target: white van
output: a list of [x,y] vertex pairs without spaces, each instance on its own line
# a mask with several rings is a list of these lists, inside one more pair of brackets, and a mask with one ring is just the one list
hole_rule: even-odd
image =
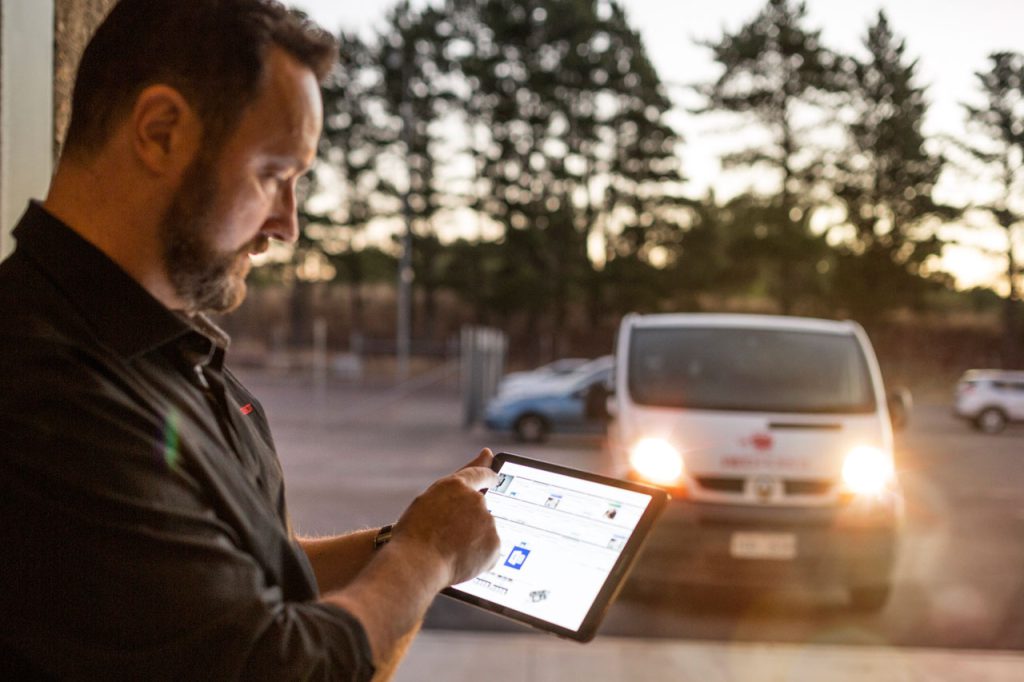
[[666,315],[628,315],[623,319],[617,340],[613,395],[609,398],[609,448],[618,475],[666,487],[674,500],[654,531],[633,574],[637,585],[649,588],[667,583],[778,586],[789,581],[808,586],[839,586],[848,590],[854,608],[880,610],[888,598],[904,504],[894,465],[892,427],[878,363],[866,334],[857,323],[779,316],[708,314],[670,314]]

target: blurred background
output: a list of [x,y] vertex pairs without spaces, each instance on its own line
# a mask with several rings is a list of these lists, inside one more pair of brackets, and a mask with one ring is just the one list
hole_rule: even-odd
[[1021,252],[1024,245],[1024,140],[1023,57],[1012,50],[1021,7],[998,2],[954,3],[941,16],[927,3],[905,1],[841,8],[835,3],[729,1],[699,8],[686,3],[495,1],[419,3],[341,3],[308,1],[292,3],[342,36],[338,68],[324,89],[327,118],[318,166],[304,188],[302,240],[268,255],[243,309],[224,321],[247,358],[259,363],[272,352],[312,348],[319,318],[327,350],[366,357],[398,352],[426,358],[448,354],[462,325],[485,325],[508,333],[511,366],[531,366],[560,357],[608,353],[619,317],[630,311],[751,311],[856,319],[868,329],[890,382],[942,393],[969,366],[1019,367],[1022,363]]

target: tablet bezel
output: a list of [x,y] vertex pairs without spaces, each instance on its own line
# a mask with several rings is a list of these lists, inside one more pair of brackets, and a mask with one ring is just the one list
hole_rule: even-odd
[[550,622],[492,601],[448,587],[442,590],[442,594],[544,631],[551,632],[559,636],[581,642],[587,642],[593,639],[608,609],[620,590],[648,534],[669,500],[669,494],[662,489],[630,481],[625,481],[509,453],[499,453],[494,457],[492,468],[497,473],[506,462],[649,495],[651,500],[629,537],[578,629],[574,630]]

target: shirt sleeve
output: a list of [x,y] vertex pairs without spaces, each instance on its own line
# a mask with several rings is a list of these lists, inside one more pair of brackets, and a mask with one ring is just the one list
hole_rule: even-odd
[[280,586],[272,585],[254,557],[240,548],[237,533],[214,512],[208,494],[190,473],[187,458],[168,458],[168,416],[133,407],[130,386],[86,357],[55,357],[28,348],[3,361],[18,368],[18,375],[0,369],[0,544],[4,549],[0,599],[0,645],[43,673],[62,679],[370,680],[374,672],[368,640],[360,623],[346,611],[319,601],[287,601]]

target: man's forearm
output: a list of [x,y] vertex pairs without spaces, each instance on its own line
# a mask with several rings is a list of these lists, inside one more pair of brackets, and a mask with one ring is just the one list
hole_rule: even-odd
[[368,563],[374,554],[373,542],[378,530],[375,528],[351,532],[343,535],[321,538],[297,538],[297,542],[305,553],[312,566],[321,595],[343,588],[351,582]]
[[430,604],[438,592],[447,585],[451,570],[442,557],[425,544],[399,539],[380,549],[357,577],[340,590],[325,594],[323,600],[344,608],[361,622],[371,644],[375,663],[380,668],[393,668],[409,640],[410,635],[417,631]]

